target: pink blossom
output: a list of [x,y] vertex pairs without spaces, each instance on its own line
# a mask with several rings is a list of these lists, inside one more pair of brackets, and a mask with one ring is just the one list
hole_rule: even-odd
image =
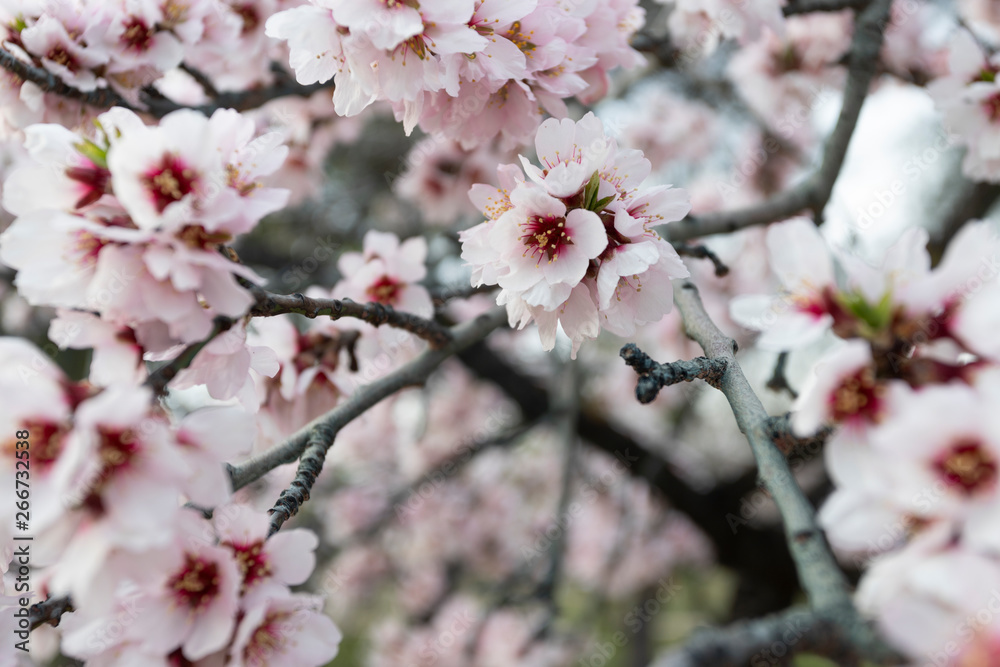
[[318,538],[312,532],[301,528],[280,531],[268,540],[269,516],[244,505],[228,505],[215,509],[213,520],[221,546],[231,551],[237,562],[241,575],[241,595],[245,598],[252,596],[256,599],[271,596],[287,587],[304,583],[312,572],[315,565],[314,552],[318,544]]
[[500,169],[501,188],[478,185],[469,190],[471,199],[489,220],[461,234],[464,258],[471,263],[473,284],[500,284],[499,304],[506,305],[511,326],[521,327],[537,319],[544,347],[551,350],[559,323],[573,342],[574,356],[584,338],[595,338],[601,326],[625,335],[633,334],[636,326],[659,320],[672,307],[671,279],[689,275],[673,248],[661,239],[652,227],[682,218],[690,208],[685,193],[667,186],[643,191],[639,187],[651,167],[638,151],[619,150],[596,117],[589,113],[579,122],[546,120],[539,129],[535,147],[541,166],[534,166],[522,156],[521,163],[530,180],[526,182],[513,164]]
[[142,556],[147,569],[139,583],[140,591],[136,605],[141,611],[128,633],[151,650],[166,655],[179,648],[188,660],[201,659],[225,647],[229,642],[236,624],[240,579],[238,563],[230,550],[201,540],[203,535],[211,535],[211,530],[203,520],[186,513],[182,531],[177,540],[165,549]]
[[321,613],[321,598],[310,596],[284,594],[286,595],[265,598],[247,609],[236,631],[232,646],[232,658],[226,663],[227,667],[262,667],[294,664],[306,667],[319,667],[326,664],[337,655],[342,635],[331,619]]
[[169,525],[178,509],[178,493],[191,471],[181,456],[166,419],[150,408],[151,393],[148,388],[111,387],[80,404],[74,415],[73,429],[69,434],[52,470],[53,490],[35,503],[35,530],[56,529],[68,519],[102,521],[109,530],[106,541],[133,548],[141,548],[163,543],[170,536],[164,527]]
[[930,83],[928,90],[945,117],[946,126],[961,137],[961,142],[969,147],[963,165],[963,172],[977,180],[1000,181],[1000,84],[996,80],[996,74],[1000,69],[1000,57],[984,54],[972,35],[961,29],[952,40],[949,53],[949,75]]
[[366,233],[362,253],[343,253],[338,262],[338,267],[344,277],[333,289],[334,298],[348,298],[358,302],[376,302],[407,312],[427,317],[433,315],[433,306],[427,289],[417,283],[426,276],[425,258],[427,250],[426,241],[421,238],[411,238],[402,243],[396,235],[372,230]]
[[50,323],[49,338],[63,349],[93,349],[89,380],[97,385],[106,386],[118,383],[138,384],[146,375],[142,349],[135,337],[135,332],[128,327],[115,326],[102,320],[90,313],[82,311],[60,310],[57,317]]

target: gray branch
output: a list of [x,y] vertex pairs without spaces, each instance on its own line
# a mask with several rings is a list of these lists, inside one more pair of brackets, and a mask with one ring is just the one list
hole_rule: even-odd
[[620,351],[620,355],[639,375],[635,394],[640,403],[647,404],[654,400],[662,387],[668,386],[681,382],[690,382],[696,379],[702,379],[717,387],[720,378],[726,367],[726,361],[722,359],[711,359],[703,357],[667,363],[657,363],[635,345],[630,343],[624,346]]
[[699,631],[680,648],[667,653],[652,663],[651,667],[745,667],[749,665],[791,664],[791,657],[803,651],[831,658],[838,665],[860,665],[862,658],[835,621],[816,611],[804,608],[794,608],[778,614],[722,628],[712,628]]
[[428,341],[432,347],[440,349],[451,340],[451,333],[447,328],[436,322],[409,313],[397,311],[390,306],[375,302],[361,304],[350,300],[322,299],[308,297],[301,294],[283,295],[269,293],[256,286],[250,289],[258,301],[250,312],[250,316],[263,317],[285,314],[300,314],[310,318],[321,316],[327,316],[334,320],[347,317],[359,319],[375,326],[385,325],[405,330]]
[[856,17],[854,34],[848,56],[848,75],[843,97],[843,105],[835,128],[827,140],[822,161],[816,171],[798,185],[763,202],[739,210],[708,213],[687,218],[666,228],[665,235],[673,242],[716,234],[732,232],[743,228],[782,220],[807,210],[812,211],[817,220],[821,218],[842,167],[860,112],[876,70],[892,0],[872,0]]
[[228,470],[234,491],[262,477],[269,471],[282,465],[294,462],[302,456],[317,430],[322,428],[331,440],[325,444],[328,449],[332,444],[332,439],[340,429],[388,396],[406,387],[422,384],[443,361],[482,339],[506,322],[507,316],[504,308],[496,308],[472,320],[452,328],[450,342],[442,348],[428,350],[412,361],[389,374],[367,385],[358,388],[347,400],[302,428],[286,440],[238,465],[229,465]]
[[727,398],[739,428],[747,438],[757,464],[759,480],[775,502],[783,519],[785,535],[801,584],[807,595],[812,608],[837,624],[860,653],[879,661],[891,654],[853,607],[849,585],[828,546],[816,519],[814,510],[795,480],[784,455],[772,439],[776,423],[769,416],[744,375],[735,357],[736,343],[716,326],[705,310],[695,285],[686,281],[675,287],[675,301],[683,319],[686,334],[703,348],[708,359],[726,364],[716,385]]
[[[25,81],[30,81],[45,91],[91,106],[104,109],[116,106],[147,113],[159,119],[173,111],[190,108],[209,116],[219,109],[230,108],[241,111],[257,108],[274,99],[290,96],[307,97],[321,90],[332,90],[333,81],[302,86],[291,80],[285,72],[280,72],[278,81],[274,84],[236,92],[223,92],[213,96],[210,102],[204,105],[190,106],[179,104],[161,95],[152,86],[142,90],[141,97],[147,109],[138,109],[111,87],[98,88],[93,91],[85,92],[71,86],[44,68],[22,60],[0,47],[0,66]],[[202,85],[214,90],[206,79],[195,77]]]

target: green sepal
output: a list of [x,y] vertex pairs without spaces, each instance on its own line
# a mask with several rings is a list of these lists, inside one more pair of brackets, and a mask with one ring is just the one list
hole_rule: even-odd
[[83,155],[96,165],[107,170],[107,150],[99,146],[91,140],[84,138],[79,143],[73,144],[77,151]]

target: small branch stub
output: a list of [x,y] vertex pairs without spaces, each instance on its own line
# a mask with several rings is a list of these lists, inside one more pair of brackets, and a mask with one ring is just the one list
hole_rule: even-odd
[[662,387],[682,382],[689,382],[699,378],[716,387],[727,366],[726,359],[711,359],[703,357],[663,364],[654,361],[634,344],[630,343],[621,348],[620,354],[627,364],[639,374],[636,390],[636,397],[643,404],[653,402]]

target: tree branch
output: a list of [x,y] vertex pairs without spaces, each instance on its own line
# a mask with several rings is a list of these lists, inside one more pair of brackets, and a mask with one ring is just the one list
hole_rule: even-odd
[[34,630],[45,623],[57,627],[61,619],[62,614],[73,611],[73,606],[69,596],[51,597],[35,604],[29,608],[29,616],[30,630]]
[[862,657],[836,621],[814,610],[803,608],[793,608],[782,613],[722,628],[712,628],[699,631],[681,647],[661,657],[652,663],[651,667],[744,667],[751,665],[788,664],[792,656],[804,651],[829,657],[838,665],[859,665]]
[[726,366],[717,385],[727,398],[739,428],[747,438],[756,461],[760,480],[775,502],[783,518],[785,535],[799,578],[813,608],[828,615],[842,627],[853,644],[866,655],[881,659],[889,653],[875,634],[856,612],[851,601],[848,582],[827,545],[812,507],[795,480],[784,455],[771,438],[773,423],[743,373],[735,357],[736,343],[716,326],[705,310],[695,285],[687,280],[675,287],[675,301],[683,319],[686,334],[703,348],[709,359],[725,361]]
[[295,313],[311,318],[319,316],[329,316],[333,321],[346,317],[359,319],[375,326],[386,325],[407,331],[429,342],[432,348],[441,349],[451,340],[452,333],[445,327],[433,321],[408,313],[397,311],[390,306],[375,302],[362,304],[350,300],[322,299],[308,297],[301,294],[285,295],[273,294],[258,288],[251,290],[257,298],[257,302],[250,312],[251,316],[264,317]]
[[231,328],[235,321],[230,318],[219,316],[215,318],[212,331],[204,340],[188,345],[177,357],[161,366],[148,376],[144,384],[154,390],[154,396],[163,396],[166,392],[167,385],[173,380],[180,371],[188,367],[201,350],[212,341],[215,337]]
[[303,503],[309,499],[311,491],[316,479],[322,470],[327,451],[332,446],[336,432],[330,424],[318,424],[311,432],[305,452],[302,454],[296,475],[288,489],[282,491],[274,506],[269,511],[270,519],[268,537],[276,533],[287,520],[296,514]]
[[[561,523],[568,515],[579,446],[577,431],[580,404],[579,385],[579,369],[575,361],[563,360],[561,369],[554,380],[551,392],[553,408],[557,416],[557,437],[563,448],[562,475],[555,517]],[[557,614],[556,599],[555,595],[562,573],[567,541],[567,529],[559,530],[548,546],[548,560],[546,569],[535,591],[535,595],[547,606],[547,612],[534,635],[535,640],[543,637],[550,631],[551,625]]]
[[694,258],[707,259],[711,261],[714,267],[716,277],[724,277],[729,273],[729,269],[715,253],[705,245],[699,245],[684,243],[676,243],[672,245],[680,256],[686,256]]
[[697,216],[689,216],[679,223],[675,223],[666,228],[665,234],[671,242],[683,241],[698,237],[735,231],[747,227],[782,220],[806,210],[811,210],[819,221],[828,202],[844,161],[863,104],[876,69],[892,0],[872,0],[856,17],[854,34],[848,56],[848,74],[841,111],[835,128],[827,140],[822,161],[814,173],[797,185],[763,202],[739,210],[708,213]]
[[83,92],[63,82],[60,78],[41,67],[37,67],[21,60],[5,49],[0,48],[0,66],[25,81],[29,81],[37,85],[44,91],[53,93],[92,106],[104,108],[119,106],[135,110],[125,99],[111,88],[98,88],[90,92]]
[[785,374],[785,370],[789,353],[785,351],[778,354],[772,375],[767,382],[766,387],[772,391],[776,392],[785,391],[790,395],[792,399],[796,399],[798,394],[789,383]]
[[[736,612],[740,616],[754,616],[788,607],[798,589],[794,566],[782,533],[777,527],[749,525],[744,514],[748,496],[757,491],[756,474],[747,474],[704,491],[694,488],[663,456],[609,423],[603,416],[590,409],[582,411],[577,426],[577,434],[593,447],[623,462],[633,478],[643,480],[702,531],[712,543],[718,563],[739,573],[741,581],[757,582],[756,595]],[[457,355],[476,375],[495,384],[519,405],[525,420],[538,419],[551,410],[548,394],[534,379],[512,366],[484,344],[478,343]]]
[[690,382],[696,379],[702,379],[717,387],[720,378],[726,367],[726,361],[722,359],[710,359],[702,357],[662,364],[655,362],[635,345],[630,343],[624,346],[620,351],[620,355],[639,375],[635,394],[640,403],[647,404],[655,400],[661,388],[681,382]]
[[327,448],[332,444],[332,439],[341,428],[385,398],[406,387],[421,384],[443,361],[485,337],[506,322],[506,311],[502,308],[496,308],[472,320],[452,328],[450,342],[442,348],[428,350],[412,361],[389,374],[367,385],[358,388],[347,400],[302,428],[286,440],[238,465],[229,465],[228,470],[234,491],[260,478],[276,467],[293,462],[302,456],[318,428],[330,437]]
[[[98,88],[93,91],[85,92],[71,86],[42,67],[31,64],[19,59],[7,50],[0,48],[0,66],[25,81],[30,81],[45,91],[95,107],[106,109],[115,106],[146,113],[158,118],[180,109],[193,109],[209,116],[219,109],[230,108],[241,111],[257,108],[274,99],[290,96],[307,97],[319,91],[333,89],[333,81],[308,85],[297,84],[284,73],[280,80],[272,85],[236,92],[225,92],[212,96],[212,101],[203,105],[189,106],[177,103],[157,93],[155,89],[143,90],[139,95],[147,109],[137,109],[111,87]],[[208,91],[214,90],[208,80],[195,76],[196,80],[202,85],[209,84]]]
[[785,17],[802,14],[820,12],[837,12],[847,9],[860,10],[870,4],[871,0],[791,0],[786,6],[782,8],[783,13]]

